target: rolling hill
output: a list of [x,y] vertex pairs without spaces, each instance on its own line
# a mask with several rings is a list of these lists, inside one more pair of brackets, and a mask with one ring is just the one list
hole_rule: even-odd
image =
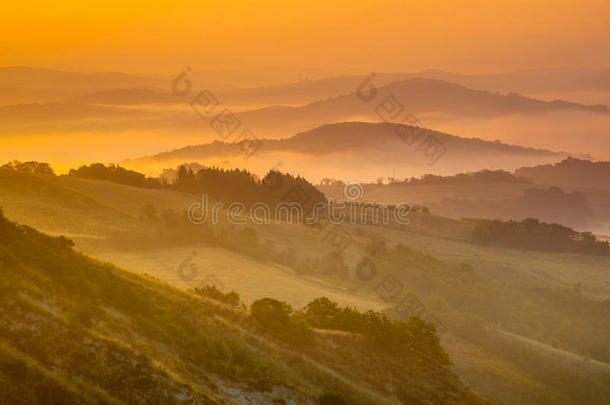
[[[440,80],[457,84],[473,89],[504,93],[517,92],[521,94],[533,96],[539,94],[586,92],[610,92],[610,73],[608,69],[540,69],[490,74],[462,74],[431,69],[417,72],[393,73],[375,73],[375,83],[381,87],[392,82],[417,78]],[[135,102],[122,92],[141,90],[152,98],[151,90],[169,92],[169,82],[174,78],[167,76],[160,76],[113,73],[103,73],[87,74],[26,67],[11,67],[0,69],[0,88],[27,88],[43,90],[51,88],[80,89],[79,94],[73,97],[81,96],[94,103],[105,101],[111,104],[129,104]],[[193,72],[190,79],[200,87],[211,87],[220,99],[229,105],[296,104],[307,104],[322,99],[352,93],[367,76],[366,74],[336,76],[248,88],[237,82],[221,85],[221,81],[215,80],[214,73]],[[156,102],[171,102],[164,95]],[[56,91],[54,100],[61,100]]]
[[[225,107],[233,111],[242,125],[230,142],[234,141],[246,128],[257,138],[288,138],[298,133],[312,130],[322,125],[348,121],[413,123],[418,120],[426,127],[457,135],[531,146],[541,149],[580,151],[605,159],[609,152],[605,130],[610,124],[610,115],[606,106],[599,104],[590,105],[558,100],[546,101],[513,93],[495,93],[488,90],[476,90],[450,81],[438,72],[423,72],[422,76],[397,74],[377,74],[372,82],[376,88],[376,99],[368,103],[355,96],[359,88],[369,89],[362,81],[369,76],[347,76],[248,89],[213,89],[212,93],[220,105],[213,114],[197,114],[190,103],[199,90],[209,88],[204,76],[192,72],[193,93],[187,97],[178,97],[171,93],[172,77],[122,74],[118,73],[74,73],[31,68],[2,68],[0,72],[0,104],[0,136],[11,140],[0,154],[6,160],[17,158],[45,160],[64,165],[84,160],[107,160],[118,161],[129,157],[175,149],[183,145],[195,145],[220,139],[209,123]],[[68,151],[49,141],[49,135],[57,135],[75,144],[74,150]],[[520,162],[521,166],[552,163],[548,161],[531,162]],[[574,137],[574,133],[588,133],[587,142],[581,137]],[[393,168],[384,168],[386,176]]]
[[[534,96],[540,94],[587,92],[610,92],[610,69],[538,69],[492,74],[461,74],[432,69],[410,73],[375,73],[375,83],[381,87],[392,82],[417,78],[440,80],[458,84],[473,89],[504,93],[517,92],[524,95]],[[259,103],[263,101],[269,104],[304,104],[325,98],[332,97],[353,92],[368,75],[353,75],[351,76],[339,76],[313,80],[303,80],[298,82],[250,89],[236,89],[219,93],[234,104]]]
[[[396,177],[410,177],[432,172],[439,174],[452,174],[462,171],[473,171],[485,168],[513,170],[527,162],[556,162],[568,154],[474,139],[463,138],[436,131],[403,125],[384,123],[343,122],[321,126],[286,139],[262,139],[251,156],[243,154],[250,150],[248,141],[233,143],[217,141],[202,145],[188,146],[175,150],[137,159],[127,160],[120,162],[124,166],[148,173],[160,173],[163,168],[174,167],[185,162],[198,162],[204,164],[222,166],[225,161],[236,167],[246,167],[262,176],[271,168],[268,162],[291,160],[290,169],[316,182],[325,177],[335,177],[347,180],[372,181],[381,176],[387,176],[397,168]],[[425,142],[435,140],[442,146],[434,153],[434,148],[427,150]],[[323,160],[327,166],[323,173],[318,169]]]
[[[487,118],[518,114],[533,115],[570,110],[606,114],[610,113],[606,105],[586,105],[559,100],[542,101],[511,93],[506,95],[480,90],[473,90],[457,84],[439,80],[420,78],[412,78],[378,86],[376,100],[371,104],[356,97],[357,86],[346,94],[315,101],[301,106],[280,106],[266,105],[270,100],[265,96],[256,104],[268,106],[238,113],[238,118],[247,124],[254,133],[264,133],[275,137],[329,123],[351,120],[358,117],[363,120],[401,122],[409,112],[435,121],[456,118]],[[140,89],[129,87],[70,97],[67,101],[52,103],[30,104],[3,107],[5,114],[0,114],[0,124],[13,125],[10,112],[24,110],[35,113],[39,110],[50,110],[59,108],[69,114],[59,114],[53,121],[62,122],[67,131],[81,119],[97,117],[96,112],[89,104],[106,104],[118,106],[137,104],[147,105],[158,104],[187,104],[190,100],[182,100],[167,91],[160,92],[156,89]],[[171,126],[170,119],[184,122],[176,128],[194,129],[201,124],[191,119],[192,111],[181,111],[174,117],[168,114],[172,111],[165,111],[152,124],[144,120],[139,124],[132,122],[127,128],[141,127],[148,128],[154,125],[161,127]],[[38,115],[32,115],[27,126],[40,130],[44,128],[44,121],[38,122]],[[104,118],[120,118],[124,110],[116,107],[113,114]],[[380,106],[389,97],[402,106]],[[227,101],[216,95],[225,106]],[[100,79],[100,85],[111,85]],[[152,113],[142,108],[141,113]],[[96,83],[93,75],[89,80]],[[119,75],[122,80],[128,80]],[[135,115],[132,120],[139,118]]]
[[[270,331],[243,309],[171,287],[150,277],[141,276],[89,258],[70,249],[70,239],[49,237],[34,230],[8,221],[2,216],[0,220],[0,268],[2,273],[0,319],[0,359],[1,401],[8,403],[51,403],[74,404],[86,402],[119,403],[150,402],[207,404],[222,403],[315,403],[318,396],[331,391],[342,392],[350,403],[361,404],[432,401],[441,404],[481,404],[486,403],[470,391],[447,369],[414,353],[402,358],[400,363],[375,348],[365,357],[358,337],[318,333],[307,347],[295,347],[274,338]],[[360,368],[367,363],[376,368],[375,377]],[[394,385],[389,392],[383,388],[389,379]]]
[[[30,225],[46,224],[46,229],[56,235],[87,228],[90,234],[71,234],[80,250],[138,272],[152,275],[181,288],[197,287],[207,275],[213,274],[226,288],[238,291],[248,305],[260,297],[271,297],[286,301],[297,309],[318,296],[327,296],[340,303],[362,309],[387,309],[389,304],[379,293],[384,273],[393,275],[396,281],[415,294],[428,311],[442,320],[447,329],[441,340],[456,364],[455,371],[463,380],[486,398],[497,404],[576,404],[586,397],[588,403],[604,403],[597,393],[603,391],[607,357],[607,301],[610,291],[607,281],[608,258],[576,254],[525,251],[497,247],[473,245],[471,241],[472,223],[420,213],[411,224],[404,227],[342,224],[355,241],[343,252],[351,277],[344,279],[318,269],[302,272],[295,270],[294,262],[261,256],[273,249],[300,260],[322,258],[333,251],[324,233],[315,233],[303,226],[287,224],[247,225],[258,235],[247,250],[240,226],[236,227],[227,243],[198,239],[191,223],[176,230],[141,219],[143,205],[152,204],[161,210],[184,211],[195,197],[167,189],[146,189],[95,180],[79,179],[66,176],[28,175],[24,178],[2,174],[0,201],[8,217]],[[379,272],[374,283],[359,282],[355,276],[357,267],[375,240],[384,242],[386,246],[373,258]],[[197,278],[185,279],[176,271],[186,259],[197,265]],[[93,201],[76,204],[72,196],[85,196]],[[531,338],[544,346],[548,351],[531,345]],[[112,242],[117,235],[124,235],[118,245]],[[602,363],[587,362],[585,354]]]

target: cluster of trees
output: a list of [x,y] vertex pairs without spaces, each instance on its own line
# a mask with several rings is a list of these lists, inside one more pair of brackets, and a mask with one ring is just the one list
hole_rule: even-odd
[[71,169],[69,172],[69,176],[92,179],[103,180],[136,187],[152,187],[154,188],[162,186],[157,178],[147,178],[144,174],[134,171],[126,169],[117,165],[109,165],[107,166],[101,163],[92,163],[94,164],[81,166],[77,169]]
[[9,169],[17,171],[22,173],[29,174],[46,174],[53,175],[55,174],[53,170],[48,163],[43,163],[35,161],[31,161],[23,162],[15,160],[1,166],[0,169]]
[[442,347],[433,324],[426,322],[415,316],[410,317],[407,322],[399,320],[392,321],[383,313],[370,310],[363,313],[349,307],[341,307],[327,298],[323,297],[314,300],[305,307],[303,312],[308,323],[317,328],[338,330],[362,334],[368,338],[371,343],[379,347],[394,350],[405,348],[424,355],[430,359],[444,365],[450,365],[451,361],[448,355]]
[[589,205],[584,195],[580,192],[565,192],[556,186],[545,189],[532,188],[525,190],[522,197],[499,200],[490,199],[446,198],[437,203],[431,203],[430,208],[439,215],[460,218],[468,217],[473,218],[521,219],[533,217],[546,222],[559,222],[571,227],[586,227],[596,218],[596,214]]
[[[532,180],[524,177],[514,175],[509,172],[502,170],[489,170],[485,169],[477,172],[461,173],[451,176],[442,176],[430,174],[424,174],[418,178],[413,177],[400,180],[393,177],[387,177],[387,184],[413,185],[441,185],[464,184],[495,183],[532,183]],[[344,182],[339,180],[328,178],[323,178],[320,183],[321,186],[345,186]],[[384,182],[384,177],[377,178],[376,184],[381,186]]]
[[533,218],[529,218],[521,221],[478,220],[472,232],[472,239],[474,243],[488,245],[495,245],[521,249],[532,250],[567,252],[603,255],[610,255],[610,244],[606,241],[599,240],[591,232],[578,232],[562,225],[545,223]]
[[536,183],[543,184],[550,184],[567,187],[572,186],[592,188],[609,188],[610,186],[608,179],[610,175],[610,161],[595,162],[569,157],[562,161],[554,164],[549,164],[532,167],[524,167],[516,170],[515,175],[531,179]]
[[401,181],[395,181],[390,183],[409,185],[438,185],[467,184],[490,183],[531,183],[531,180],[522,177],[518,177],[504,170],[481,170],[481,171],[466,173],[461,173],[451,176],[442,176],[430,174],[425,174],[419,178],[412,177],[412,178]]
[[[222,202],[239,202],[250,205],[256,202],[263,202],[273,205],[283,201],[288,202],[297,202],[302,204],[304,209],[317,203],[326,201],[325,196],[303,177],[297,177],[274,170],[270,171],[263,179],[259,179],[251,173],[244,169],[224,169],[216,167],[206,167],[193,172],[192,166],[182,165],[178,170],[173,187],[178,190],[194,194],[206,194]],[[291,191],[295,196],[288,195]],[[298,191],[293,190],[298,187]]]
[[392,321],[383,313],[370,310],[363,313],[349,307],[342,307],[325,297],[321,297],[310,302],[303,309],[295,311],[287,303],[270,298],[259,299],[251,305],[251,313],[266,329],[269,333],[287,343],[299,345],[310,344],[314,337],[313,328],[335,330],[354,333],[364,336],[369,345],[378,350],[388,350],[394,353],[405,350],[417,353],[439,364],[447,366],[452,364],[448,354],[443,348],[436,333],[434,325],[414,316],[406,322],[400,321]]
[[[270,298],[263,298],[256,301],[251,305],[251,313],[265,328],[271,335],[287,343],[297,345],[303,345],[312,343],[314,336],[313,328],[335,330],[354,333],[364,336],[369,344],[377,349],[395,351],[408,350],[425,356],[429,359],[443,365],[451,365],[449,356],[440,344],[434,325],[414,316],[406,322],[398,320],[393,322],[383,313],[370,310],[363,313],[349,307],[342,307],[325,297],[321,297],[310,302],[303,309],[296,311],[285,302]],[[212,286],[206,286],[206,292],[201,294],[225,302],[226,296]]]

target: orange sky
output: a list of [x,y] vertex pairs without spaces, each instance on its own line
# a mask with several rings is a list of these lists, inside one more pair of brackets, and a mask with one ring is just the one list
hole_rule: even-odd
[[321,69],[329,72],[408,71],[433,68],[462,72],[496,72],[539,67],[593,67],[610,66],[610,17],[610,0],[541,0],[537,1],[505,0],[422,1],[396,0],[366,1],[350,0],[269,1],[199,0],[149,1],[134,0],[46,1],[2,0],[0,7],[0,66],[22,65],[94,71],[161,72],[173,73],[187,65],[202,70],[282,68]]

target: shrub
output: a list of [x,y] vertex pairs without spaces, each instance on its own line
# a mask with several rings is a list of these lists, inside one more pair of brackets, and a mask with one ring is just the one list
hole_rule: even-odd
[[232,290],[226,293],[224,293],[214,286],[212,285],[205,285],[202,287],[196,287],[191,290],[201,296],[210,298],[215,300],[220,301],[233,306],[239,306],[240,301],[240,297],[238,293]]

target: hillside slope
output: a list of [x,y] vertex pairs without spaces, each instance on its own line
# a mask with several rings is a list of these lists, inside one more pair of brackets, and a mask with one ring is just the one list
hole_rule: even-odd
[[[406,362],[381,353],[362,354],[358,339],[319,334],[311,347],[298,348],[276,341],[244,310],[176,289],[150,278],[127,272],[108,264],[95,261],[72,250],[68,238],[53,238],[8,221],[2,216],[0,220],[0,267],[1,271],[0,346],[2,388],[0,402],[9,403],[188,403],[312,403],[324,391],[340,391],[353,403],[393,403],[397,401],[413,403],[479,404],[483,402],[462,385],[449,370],[414,353]],[[388,378],[394,382],[393,400],[383,388]],[[377,371],[374,377],[361,368],[367,363]],[[357,364],[361,371],[346,372]]]

